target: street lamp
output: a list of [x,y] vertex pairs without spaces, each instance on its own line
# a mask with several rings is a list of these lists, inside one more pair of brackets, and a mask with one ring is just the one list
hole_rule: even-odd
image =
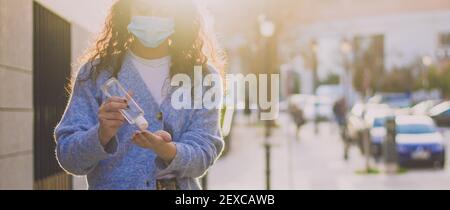
[[319,51],[319,47],[317,42],[316,40],[312,40],[310,43],[310,49],[312,53],[311,58],[311,66],[313,73],[313,80],[314,84],[313,87],[314,95],[318,85],[319,81],[318,80],[318,64],[317,55]]
[[260,33],[262,37],[266,38],[270,38],[274,35],[275,31],[275,24],[267,18],[268,17],[264,15],[260,15],[258,18],[258,19],[260,26]]
[[422,62],[425,67],[428,67],[432,65],[433,61],[431,57],[429,56],[425,56],[422,58]]
[[[341,52],[343,56],[343,62],[345,70],[344,74],[346,75],[342,78],[345,78],[345,83],[343,82],[344,91],[345,95],[347,101],[345,102],[350,102],[350,92],[352,85],[352,81],[350,68],[349,63],[349,57],[353,50],[353,47],[351,43],[346,39],[342,41],[341,46]],[[340,80],[344,81],[343,79]]]
[[426,73],[429,68],[433,63],[433,61],[432,57],[428,56],[424,56],[422,59],[422,63],[424,67],[423,69],[422,67],[421,79],[423,80],[421,81],[423,86],[426,87],[430,86],[429,85],[427,80]]
[[345,55],[346,55],[350,54],[352,50],[352,46],[350,42],[348,40],[344,40],[341,44],[341,52]]
[[[265,57],[264,59],[267,63],[266,67],[267,69],[266,73],[270,73],[271,63],[271,58],[269,57],[270,53],[269,43],[269,39],[272,38],[275,33],[276,28],[274,22],[268,19],[266,15],[261,15],[258,17],[259,25],[259,29],[260,35],[264,38],[265,46]],[[269,190],[271,189],[271,163],[270,165],[271,159],[271,145],[269,139],[271,136],[271,129],[272,125],[271,121],[264,121],[265,132],[264,145],[265,150],[266,162],[266,189]]]
[[313,41],[312,43],[312,47],[311,45],[313,53],[317,54],[319,50],[318,45],[316,41]]
[[[311,66],[313,73],[313,94],[316,95],[316,92],[319,85],[318,70],[318,60],[317,56],[319,49],[319,48],[318,44],[316,40],[312,40],[310,43],[310,49],[312,53],[311,58]],[[315,102],[314,107],[314,111],[315,115],[314,120],[314,130],[315,134],[319,134],[319,110],[317,102]]]

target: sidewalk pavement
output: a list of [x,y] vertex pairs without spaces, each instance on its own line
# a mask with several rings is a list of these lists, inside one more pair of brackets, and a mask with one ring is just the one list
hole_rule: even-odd
[[[280,127],[274,130],[271,142],[273,142],[271,166],[272,178],[272,189],[278,190],[299,189],[305,190],[312,189],[316,190],[329,189],[348,190],[359,189],[450,189],[450,171],[448,166],[446,170],[425,169],[421,170],[411,170],[404,174],[391,176],[383,174],[373,175],[362,175],[355,173],[359,170],[364,169],[365,163],[363,157],[356,148],[351,149],[350,159],[347,163],[343,159],[343,148],[336,125],[329,123],[321,123],[318,135],[314,134],[314,125],[308,124],[302,128],[299,141],[295,140],[295,128],[288,116],[282,115],[279,121]],[[263,131],[264,127],[259,125],[249,126],[243,116],[238,115],[231,142],[231,149],[229,154],[217,162],[210,171],[208,177],[208,189],[231,190],[265,190],[265,160]],[[450,142],[450,132],[447,132],[446,139]]]

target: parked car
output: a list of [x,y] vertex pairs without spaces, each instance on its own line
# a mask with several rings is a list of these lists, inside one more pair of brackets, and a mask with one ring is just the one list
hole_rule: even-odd
[[384,106],[381,106],[380,109],[373,110],[369,112],[367,112],[365,118],[370,127],[370,131],[371,149],[371,154],[377,161],[381,160],[382,156],[382,146],[387,134],[387,129],[386,131],[385,123],[387,118],[393,116],[393,114],[391,110],[390,109],[382,108]]
[[[372,128],[373,127],[375,118],[387,117],[388,115],[392,115],[392,110],[389,106],[385,104],[369,103],[360,103],[355,104],[347,116],[344,134],[345,150],[344,156],[347,160],[348,156],[348,149],[351,145],[355,145],[360,149],[361,154],[365,154],[363,146],[364,146],[364,136],[368,133],[363,133],[368,131],[369,138],[371,138]],[[378,152],[371,152],[376,157],[381,154],[381,145]],[[381,131],[373,131],[373,133],[378,135]],[[378,141],[379,139],[371,141]],[[378,142],[376,144],[382,144]],[[376,130],[381,130],[377,128]],[[379,127],[378,125],[375,127]]]
[[294,105],[302,109],[304,113],[304,118],[308,121],[313,121],[315,117],[315,113],[314,106],[315,96],[311,95],[300,94],[296,94],[291,96],[288,101],[287,108],[286,110],[289,110],[289,106],[293,106]]
[[387,134],[387,130],[386,129],[385,124],[387,117],[388,116],[383,116],[385,117],[378,117],[373,120],[373,123],[370,131],[371,145],[371,152],[373,157],[378,161],[382,158],[382,146],[385,140]]
[[446,101],[436,106],[429,111],[429,114],[439,127],[450,127],[450,101]]
[[315,105],[314,103],[315,109],[315,116],[316,120],[321,121],[330,121],[334,120],[334,116],[333,109],[334,103],[333,99],[325,96],[316,96],[315,99]]
[[428,115],[430,110],[437,105],[438,105],[440,101],[438,100],[425,100],[427,101],[423,101],[417,104],[410,109],[410,114],[415,115]]
[[366,123],[364,119],[365,108],[365,104],[361,103],[356,103],[348,114],[346,118],[346,123],[344,127],[343,137],[344,143],[344,159],[346,160],[350,157],[348,156],[349,148],[353,145],[357,146],[362,153],[363,151],[363,145],[361,140],[363,137],[362,131],[367,127]]
[[[364,113],[363,113],[365,120],[373,120],[370,118],[372,118],[378,115],[384,115],[395,111],[396,110],[389,108],[391,107],[386,104],[381,104],[367,103],[365,106]],[[372,122],[366,121],[370,124]]]
[[316,91],[316,96],[323,97],[327,98],[331,100],[331,103],[335,103],[338,100],[344,96],[343,90],[342,86],[338,85],[322,85],[318,87]]
[[437,128],[433,120],[427,116],[410,115],[408,116],[396,116],[396,138],[398,158],[399,165],[404,167],[421,164],[420,165],[425,164],[440,168],[445,168],[445,156],[446,150],[442,134],[438,132]]
[[412,101],[410,95],[406,93],[379,93],[381,94],[376,94],[374,97],[370,98],[368,102],[370,103],[377,104],[386,104],[395,109],[409,108],[412,104]]
[[334,120],[333,107],[333,102],[330,98],[323,96],[306,95],[300,94],[290,96],[289,100],[288,107],[294,104],[303,110],[304,114],[304,118],[308,121],[313,121],[317,119],[320,121],[327,120]]

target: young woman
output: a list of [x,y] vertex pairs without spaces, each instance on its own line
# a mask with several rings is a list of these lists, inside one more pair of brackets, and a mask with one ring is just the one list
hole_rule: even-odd
[[[71,99],[64,115],[55,132],[57,144],[57,157],[61,167],[71,174],[86,175],[90,189],[178,189],[187,190],[200,188],[197,178],[201,177],[214,163],[222,151],[224,145],[219,128],[219,109],[176,110],[171,105],[171,95],[176,87],[170,87],[170,77],[179,74],[186,74],[193,78],[194,66],[201,65],[205,74],[219,74],[220,71],[212,67],[211,63],[220,63],[217,51],[213,46],[213,42],[206,35],[201,12],[192,0],[117,0],[112,7],[102,34],[89,54],[87,63],[82,67],[72,87]],[[148,131],[141,131],[126,122],[120,111],[128,107],[126,98],[107,98],[101,91],[103,84],[112,77],[117,78],[141,106],[150,125]]]

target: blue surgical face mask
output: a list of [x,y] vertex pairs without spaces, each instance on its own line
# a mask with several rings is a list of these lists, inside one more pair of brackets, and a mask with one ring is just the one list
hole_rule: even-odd
[[144,16],[133,16],[131,22],[128,26],[128,31],[134,35],[145,47],[152,48],[157,48],[169,38],[175,31],[175,24],[173,19],[169,18],[156,17]]

